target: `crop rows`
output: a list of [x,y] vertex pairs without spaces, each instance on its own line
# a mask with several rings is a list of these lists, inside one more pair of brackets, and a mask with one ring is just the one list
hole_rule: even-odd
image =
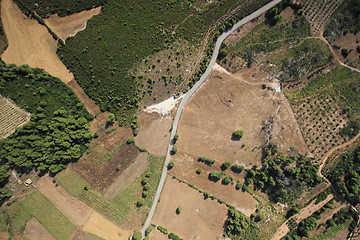
[[318,1],[310,0],[293,0],[293,3],[298,4],[303,8],[304,14],[310,23],[311,27],[311,31],[313,35],[321,35],[323,32],[325,24],[329,21],[331,16],[343,1],[344,0],[322,0]]
[[305,140],[312,154],[317,157],[323,157],[326,151],[345,142],[344,138],[340,136],[340,131],[349,121],[347,117],[343,114],[342,109],[338,106],[333,98],[329,96],[323,96],[323,97],[307,99],[300,103],[293,104],[293,109],[298,123]]
[[126,216],[123,216],[115,209],[101,196],[94,192],[88,191],[83,191],[78,197],[79,199],[98,212],[102,215],[115,223],[120,224],[125,220],[124,217]]
[[18,127],[29,120],[29,114],[23,110],[18,107],[13,103],[11,101],[0,95],[0,138],[6,137],[9,135]]
[[52,235],[58,239],[70,239],[76,228],[67,218],[42,195],[38,191],[34,191],[21,202],[22,206],[44,226]]

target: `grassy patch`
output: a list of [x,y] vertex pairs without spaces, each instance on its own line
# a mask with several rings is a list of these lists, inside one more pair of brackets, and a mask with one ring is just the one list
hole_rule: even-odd
[[248,34],[239,41],[235,45],[231,46],[231,49],[241,55],[245,52],[253,52],[257,53],[264,52],[270,52],[284,45],[296,42],[310,35],[310,27],[306,20],[301,17],[297,17],[293,16],[290,20],[285,21],[281,21],[276,25],[271,27],[263,22],[258,25]]
[[79,175],[75,172],[69,169],[64,173],[56,177],[56,180],[60,183],[63,188],[67,190],[67,192],[73,196],[77,196],[81,194],[84,189],[85,186],[89,186],[89,183]]
[[52,235],[58,239],[70,239],[76,228],[59,210],[52,205],[48,199],[47,199],[36,190],[35,190],[22,201],[21,205],[29,214],[37,219]]
[[85,233],[85,240],[106,240],[102,238],[90,233]]
[[9,223],[10,231],[12,234],[16,234],[24,230],[27,220],[31,218],[31,216],[22,206],[19,202],[13,203],[10,207],[6,208],[7,215],[9,216]]

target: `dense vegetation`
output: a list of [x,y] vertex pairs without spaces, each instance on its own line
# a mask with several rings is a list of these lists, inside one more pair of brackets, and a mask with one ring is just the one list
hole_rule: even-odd
[[107,0],[79,0],[75,1],[69,0],[14,0],[17,4],[22,10],[25,13],[32,11],[36,11],[37,14],[42,17],[45,18],[52,14],[56,14],[56,13],[60,16],[70,15],[71,14],[90,9],[95,7],[104,5]]
[[[313,159],[302,156],[297,156],[287,157],[280,154],[276,154],[276,149],[274,146],[267,150],[267,156],[263,161],[263,167],[260,169],[248,169],[247,171],[245,184],[249,185],[253,183],[255,188],[260,189],[267,193],[273,202],[289,203],[296,199],[302,191],[304,187],[314,187],[319,184],[322,180],[317,174],[318,166],[312,164]],[[296,166],[289,166],[294,164]]]
[[360,5],[358,0],[350,0],[346,1],[343,1],[342,5],[338,8],[327,25],[325,32],[325,36],[340,36],[345,33],[350,32],[356,34],[360,31]]
[[343,154],[336,162],[334,169],[333,169],[327,173],[327,177],[332,183],[337,192],[344,198],[350,202],[354,205],[360,204],[360,145],[356,149],[350,152]]
[[242,239],[241,236],[243,234],[251,228],[254,227],[252,222],[249,217],[246,216],[241,212],[232,208],[229,208],[228,213],[228,217],[225,223],[225,227],[224,236],[229,237],[232,239]]
[[55,173],[65,168],[66,164],[79,158],[85,150],[87,145],[91,138],[88,122],[92,117],[86,110],[76,97],[73,92],[56,78],[51,76],[40,69],[32,69],[26,66],[5,65],[1,64],[0,77],[0,94],[14,100],[16,104],[32,113],[31,117],[31,121],[15,131],[9,138],[0,140],[0,161],[1,165],[0,176],[0,182],[2,185],[6,182],[9,168],[15,168],[19,171],[26,172],[35,168],[42,171],[48,171]]
[[[122,117],[126,117],[138,107],[140,98],[138,82],[144,81],[137,77],[134,70],[139,62],[146,57],[168,46],[177,39],[181,38],[186,39],[193,44],[199,44],[203,39],[205,34],[215,22],[236,7],[252,4],[246,8],[240,8],[237,14],[239,18],[249,13],[268,2],[268,0],[246,1],[233,1],[227,0],[219,2],[214,2],[208,5],[205,10],[199,11],[194,8],[191,1],[172,1],[166,0],[154,1],[134,0],[130,2],[121,0],[111,1],[104,5],[103,13],[90,20],[85,31],[80,32],[76,37],[67,40],[67,44],[62,46],[59,50],[59,54],[65,65],[73,71],[77,80],[91,98],[95,100],[103,110],[125,113]],[[182,22],[175,30],[174,26]]]

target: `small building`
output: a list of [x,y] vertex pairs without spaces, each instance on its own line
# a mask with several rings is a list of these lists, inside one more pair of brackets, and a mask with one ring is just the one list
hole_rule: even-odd
[[31,185],[32,183],[32,181],[29,177],[25,182],[24,180],[24,185],[27,187]]

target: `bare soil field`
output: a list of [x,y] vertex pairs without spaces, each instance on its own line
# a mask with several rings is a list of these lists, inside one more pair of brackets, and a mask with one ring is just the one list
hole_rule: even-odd
[[[39,222],[36,218],[32,218],[28,220],[26,224],[26,227],[23,234],[29,239],[32,240],[55,240],[55,239]],[[0,239],[4,239],[6,238],[1,238],[1,234],[0,236]]]
[[85,107],[89,112],[89,113],[94,115],[100,112],[100,108],[99,107],[84,91],[81,87],[75,80],[76,79],[72,79],[71,81],[66,84],[73,90],[73,91],[84,105]]
[[63,17],[59,17],[57,14],[53,15],[46,19],[45,20],[46,25],[53,31],[55,32],[58,37],[65,41],[66,38],[71,37],[76,35],[76,33],[85,29],[87,21],[93,17],[94,15],[98,15],[101,11],[102,7],[98,7],[88,10],[84,11],[67,16]]
[[[338,38],[334,39],[331,43],[333,49],[339,59],[344,62],[348,61],[349,62],[356,61],[360,59],[360,53],[357,52],[357,48],[359,45],[358,41],[360,40],[360,32],[356,34],[348,33],[345,35],[343,35]],[[349,55],[345,58],[343,57],[341,53],[341,49],[346,49],[349,51]]]
[[[133,162],[136,158],[138,156],[139,152],[136,147],[132,144],[122,144],[118,142],[120,146],[119,149],[115,149],[115,151],[110,153],[109,159],[105,159],[105,161],[98,162],[94,161],[95,159],[91,160],[89,157],[91,153],[87,153],[77,162],[71,165],[72,169],[74,170],[81,176],[88,181],[92,188],[96,189],[97,191],[102,192],[115,181],[116,177],[120,176]],[[102,150],[96,150],[101,146],[96,146],[97,140],[90,143],[95,145],[95,147],[89,149],[96,152],[97,155]]]
[[[347,238],[347,234],[348,236],[349,230],[347,226],[346,228],[345,228],[336,235],[334,237],[332,240],[346,240]],[[356,239],[355,237],[354,239]]]
[[168,237],[164,234],[160,232],[160,231],[155,228],[154,228],[150,234],[149,237],[150,235],[150,239],[161,240],[168,240]]
[[[296,131],[297,124],[287,106],[283,106],[286,101],[282,94],[268,89],[262,89],[262,84],[274,88],[274,82],[267,80],[265,72],[259,71],[251,72],[255,69],[245,69],[235,75],[213,71],[210,77],[192,98],[188,102],[181,117],[178,131],[179,139],[177,143],[179,150],[197,156],[205,156],[223,162],[228,161],[233,163],[237,161],[247,167],[260,163],[261,155],[261,146],[266,142],[272,138],[281,140],[282,144],[282,151],[286,152],[294,147],[301,152],[305,152],[307,148],[301,136],[300,131]],[[239,141],[232,140],[232,133],[240,128],[245,132],[243,138]],[[273,126],[274,118],[278,113],[280,108],[284,108],[281,117],[275,118],[278,122],[279,130],[275,131]],[[212,135],[208,135],[210,129]]]
[[[154,216],[153,223],[166,228],[183,239],[217,239],[221,237],[223,233],[223,226],[227,216],[227,209],[226,205],[222,205],[215,201],[208,199],[204,200],[203,194],[172,178],[167,178],[157,209]],[[176,214],[176,210],[180,205],[183,210],[179,215]]]
[[59,186],[55,186],[50,177],[46,175],[39,180],[36,184],[37,187],[42,194],[50,200],[53,205],[57,208],[72,222],[79,227],[83,226],[87,221],[90,215],[93,210],[88,206],[84,203],[69,194],[63,187]]
[[171,127],[172,121],[172,116],[161,116],[156,113],[148,113],[141,111],[137,117],[139,125],[138,134],[135,139],[137,146],[147,149],[150,153],[156,155],[161,156],[166,154],[171,132],[169,131]]
[[87,222],[83,228],[84,231],[94,234],[104,239],[109,240],[128,240],[131,235],[130,231],[123,230],[118,227],[114,224],[106,219],[102,216],[96,212],[94,210],[90,216]]
[[14,132],[16,128],[21,126],[26,123],[30,120],[30,114],[24,110],[18,107],[15,103],[8,99],[0,95],[0,138],[4,138],[8,136]]
[[57,41],[53,39],[46,28],[38,23],[36,20],[27,18],[16,5],[10,0],[1,0],[1,16],[4,28],[8,41],[8,47],[1,56],[3,61],[8,64],[13,63],[17,65],[28,64],[30,67],[43,69],[53,76],[57,77],[65,83],[69,83],[74,77],[73,75],[59,59],[56,53],[57,45]]
[[147,161],[148,155],[147,153],[140,153],[136,159],[135,162],[130,165],[106,190],[104,193],[104,197],[106,200],[110,200],[115,196],[123,189],[125,188],[131,183],[146,170],[149,165],[149,162]]
[[[212,166],[210,167],[202,163],[197,162],[197,159],[191,157],[186,154],[181,154],[176,154],[174,159],[175,163],[174,168],[169,171],[169,174],[176,176],[180,179],[192,184],[201,190],[208,192],[212,194],[218,198],[232,205],[242,212],[248,216],[255,212],[257,204],[257,201],[248,193],[241,190],[236,190],[235,187],[236,181],[241,181],[239,182],[244,183],[244,178],[238,174],[232,174],[229,169],[223,172],[228,176],[233,176],[234,180],[232,184],[226,185],[221,184],[221,180],[217,182],[210,181],[208,178],[209,172],[214,171],[221,172],[219,163],[217,167]],[[200,168],[204,171],[200,174],[196,174],[196,170]]]

